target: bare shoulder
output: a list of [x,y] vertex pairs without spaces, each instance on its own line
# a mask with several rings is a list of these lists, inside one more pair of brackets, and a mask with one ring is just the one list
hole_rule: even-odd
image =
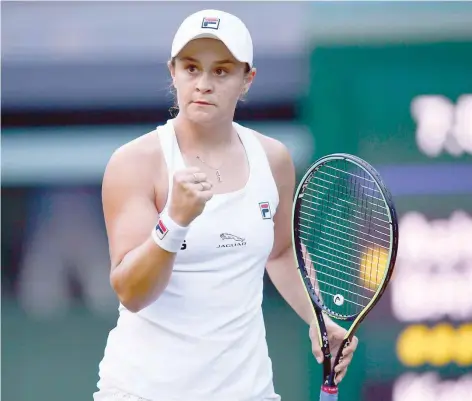
[[159,210],[164,206],[167,198],[168,186],[167,168],[158,137],[155,131],[143,135],[123,145],[114,151],[108,162],[104,173],[101,190],[103,207],[106,219],[110,215],[109,210],[117,208],[139,198],[143,202],[148,202],[152,204]]
[[285,144],[278,140],[272,137],[270,137],[259,132],[253,131],[254,133],[261,143],[271,163],[279,163],[285,161],[289,158],[291,158],[289,151]]
[[137,187],[142,184],[149,184],[149,182],[156,173],[161,170],[162,160],[162,154],[158,138],[154,131],[145,134],[121,146],[113,152],[107,164],[103,179],[103,189],[106,190],[108,184],[121,183],[121,185]]
[[[139,137],[129,142],[124,144],[115,150],[111,156],[107,164],[106,172],[111,172],[117,169],[121,169],[125,166],[133,170],[136,169],[144,170],[151,163],[155,163],[156,157],[158,158],[160,154],[160,147],[159,142],[154,132],[150,132]],[[142,163],[135,163],[140,160]]]
[[282,185],[295,179],[295,173],[293,161],[290,153],[286,145],[280,141],[276,139],[255,131],[253,131],[264,149],[268,159],[275,181],[279,187]]

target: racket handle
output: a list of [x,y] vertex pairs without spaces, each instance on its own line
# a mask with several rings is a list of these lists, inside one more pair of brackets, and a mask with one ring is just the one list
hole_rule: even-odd
[[324,386],[324,384],[321,388],[320,397],[319,401],[338,401],[338,387]]

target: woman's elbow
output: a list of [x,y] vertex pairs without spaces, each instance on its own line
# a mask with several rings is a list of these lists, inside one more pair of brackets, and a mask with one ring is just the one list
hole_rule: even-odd
[[139,296],[129,285],[125,285],[121,279],[117,275],[112,273],[110,276],[110,282],[111,286],[115,293],[121,305],[131,312],[136,313],[144,309],[147,305],[141,300]]

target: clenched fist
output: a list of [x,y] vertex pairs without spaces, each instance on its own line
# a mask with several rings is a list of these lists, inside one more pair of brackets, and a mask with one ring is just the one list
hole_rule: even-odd
[[185,227],[189,225],[194,219],[202,213],[206,204],[213,197],[212,185],[207,179],[206,174],[201,172],[197,167],[191,167],[175,172],[173,179],[173,185],[169,210],[169,216],[178,224]]

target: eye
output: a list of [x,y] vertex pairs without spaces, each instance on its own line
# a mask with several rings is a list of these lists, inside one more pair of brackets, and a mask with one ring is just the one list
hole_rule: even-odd
[[189,73],[193,73],[197,71],[197,67],[194,65],[190,65],[186,67],[186,68]]
[[218,76],[223,76],[227,73],[226,70],[225,70],[222,68],[218,68],[215,70],[215,74]]

